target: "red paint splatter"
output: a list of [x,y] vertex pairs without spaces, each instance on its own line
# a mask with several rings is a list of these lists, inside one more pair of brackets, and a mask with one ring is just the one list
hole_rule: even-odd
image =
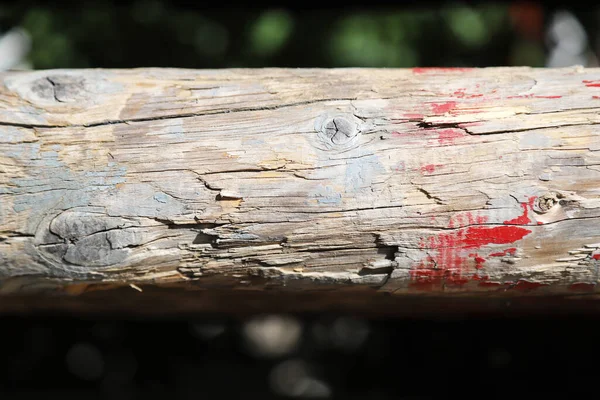
[[559,99],[563,97],[560,95],[553,95],[549,96],[539,95],[527,94],[529,95],[523,95],[507,96],[508,99],[522,99],[520,98],[527,99],[535,98],[546,99]]
[[492,244],[505,244],[514,242],[520,240],[531,232],[530,230],[521,227],[507,226],[488,227],[482,226],[474,226],[458,232],[460,240],[456,242],[460,247],[467,248],[478,248],[485,245]]
[[595,260],[600,260],[600,254],[595,254],[591,257]]
[[600,87],[600,81],[598,80],[583,80],[582,82],[588,87]]
[[470,211],[465,213],[459,213],[450,218],[448,228],[462,227],[466,225],[482,224],[487,222],[487,217],[483,215],[474,216]]
[[434,113],[439,114],[444,114],[450,111],[456,107],[457,103],[454,101],[449,101],[451,102],[441,103],[433,103],[431,104],[432,110]]
[[436,133],[438,133],[438,142],[441,144],[453,144],[455,140],[456,139],[465,136],[465,132],[459,129],[443,129],[445,130],[440,130]]
[[539,288],[543,286],[550,286],[546,283],[534,282],[523,280],[519,280],[514,287],[515,289],[520,290],[525,290],[525,291]]
[[447,277],[446,276],[445,282],[448,286],[448,284],[454,286],[462,286],[468,283],[470,279],[460,276],[460,274],[455,273],[451,275]]
[[411,284],[411,287],[420,290],[433,290],[437,288],[441,288],[441,283],[443,282],[448,285],[457,286],[462,286],[466,284],[471,280],[467,277],[465,277],[458,271],[454,271],[447,269],[425,268],[412,270],[411,273],[414,280]]
[[484,264],[486,260],[484,258],[477,256],[479,257],[475,257],[476,266],[474,266],[478,269],[484,268],[483,267],[483,262]]
[[413,70],[411,71],[415,74],[438,73],[439,72],[467,72],[473,70],[473,68],[450,68],[430,67],[419,67],[411,69]]
[[[512,226],[498,226],[494,227],[480,226],[471,226],[449,233],[444,233],[423,239],[420,244],[420,249],[431,249],[435,251],[434,255],[430,256],[410,271],[411,277],[417,282],[441,283],[442,281],[462,285],[470,279],[463,277],[463,269],[466,263],[466,257],[460,254],[467,249],[476,249],[491,244],[503,244],[512,243],[521,239],[532,232],[528,229]],[[483,264],[486,260],[475,253],[469,253],[469,257],[474,257],[477,269],[483,268]],[[466,214],[471,224],[475,221],[485,221],[486,217],[475,217],[470,213]]]
[[486,261],[486,259],[482,257],[481,257],[476,253],[472,253],[468,255],[470,256],[468,257],[473,257],[475,262],[475,268],[478,269],[482,269],[483,267],[483,265]]
[[528,202],[524,203],[520,203],[523,209],[523,214],[520,216],[513,219],[504,221],[504,224],[517,225],[526,225],[530,223],[531,221],[528,215],[529,209],[530,208],[532,208],[536,198],[535,196],[528,198]]
[[580,282],[576,282],[578,283],[574,283],[569,286],[569,289],[575,291],[593,291],[596,285],[594,283]]
[[514,256],[516,252],[517,249],[515,248],[508,248],[501,252],[497,252],[489,254],[490,257],[500,257],[505,256],[509,254],[512,256]]
[[592,99],[600,99],[600,96],[598,96],[594,95],[593,97],[592,95]]
[[482,94],[467,94],[465,88],[462,88],[457,90],[453,93],[454,97],[463,98],[476,98],[481,97],[484,95]]
[[[421,250],[431,250],[431,254],[410,271],[412,280],[411,287],[420,290],[429,290],[442,289],[444,284],[449,284],[461,286],[474,279],[486,286],[488,277],[470,276],[464,276],[464,270],[469,266],[468,259],[473,258],[476,270],[482,270],[487,259],[478,251],[471,251],[492,244],[507,244],[520,240],[531,232],[527,228],[512,226],[481,226],[488,221],[487,216],[467,212],[455,214],[449,221],[448,227],[457,229],[448,233],[443,233],[422,238],[419,245]],[[498,253],[493,253],[489,256],[503,256],[509,254],[514,255],[517,250],[515,246]],[[513,283],[491,283],[487,286],[495,286],[513,284]]]
[[436,168],[444,166],[440,164],[429,164],[421,167],[420,169],[422,173],[432,173],[434,172]]

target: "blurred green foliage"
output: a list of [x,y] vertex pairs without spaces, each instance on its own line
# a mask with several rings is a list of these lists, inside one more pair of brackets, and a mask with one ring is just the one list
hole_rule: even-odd
[[249,33],[249,45],[251,50],[258,56],[267,56],[272,55],[281,49],[289,39],[292,33],[294,21],[292,16],[288,12],[281,10],[268,10],[255,19],[251,25]]
[[545,57],[544,42],[519,37],[510,18],[508,3],[483,3],[472,6],[446,3],[438,8],[388,8],[302,11],[279,9],[238,9],[205,11],[173,5],[164,0],[139,0],[127,3],[96,2],[77,8],[53,8],[49,5],[23,6],[16,3],[0,6],[0,30],[21,26],[32,36],[32,47],[28,61],[34,69],[97,67],[125,68],[146,66],[204,68],[237,67],[387,67],[520,65],[543,66]]

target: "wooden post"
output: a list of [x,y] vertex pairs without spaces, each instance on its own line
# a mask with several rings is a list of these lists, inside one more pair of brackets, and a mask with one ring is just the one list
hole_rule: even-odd
[[[152,298],[150,313],[169,299],[186,298],[184,310],[225,311],[247,307],[250,298],[262,307],[293,310],[325,309],[372,310],[382,301],[391,313],[403,304],[425,304],[425,298],[439,298],[437,305],[466,298],[481,309],[495,299],[561,296],[595,298],[600,260],[600,115],[600,70],[576,67],[565,69],[500,68],[478,69],[286,69],[188,70],[166,69],[105,70],[58,70],[2,73],[0,82],[0,290],[6,297],[0,310],[55,309],[73,296],[55,296],[47,303],[47,293],[79,294],[80,307],[101,310],[118,307],[136,312],[135,298]],[[93,297],[95,306],[80,302]],[[90,291],[118,287],[124,290]]]

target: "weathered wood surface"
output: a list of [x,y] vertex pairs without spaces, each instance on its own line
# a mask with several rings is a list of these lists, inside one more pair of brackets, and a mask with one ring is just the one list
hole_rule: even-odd
[[61,70],[2,73],[0,79],[0,288],[3,293],[44,290],[84,291],[96,283],[142,287],[149,285],[191,283],[200,288],[259,290],[271,288],[314,290],[355,286],[399,296],[417,294],[550,294],[595,293],[600,262],[600,114],[600,70],[577,67],[565,69],[499,68],[483,69],[336,69],[192,70],[160,69],[112,70]]

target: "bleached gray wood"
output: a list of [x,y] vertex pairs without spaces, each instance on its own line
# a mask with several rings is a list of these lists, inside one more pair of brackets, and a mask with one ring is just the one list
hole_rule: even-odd
[[169,69],[32,71],[0,73],[0,276],[5,294],[51,287],[87,287],[95,283],[129,285],[136,290],[151,284],[174,284],[193,281],[198,287],[261,290],[264,286],[317,291],[323,286],[362,285],[395,295],[429,293],[552,293],[595,290],[600,256],[600,113],[600,70],[576,67],[565,69],[500,68],[478,69],[288,69],[186,70]]

